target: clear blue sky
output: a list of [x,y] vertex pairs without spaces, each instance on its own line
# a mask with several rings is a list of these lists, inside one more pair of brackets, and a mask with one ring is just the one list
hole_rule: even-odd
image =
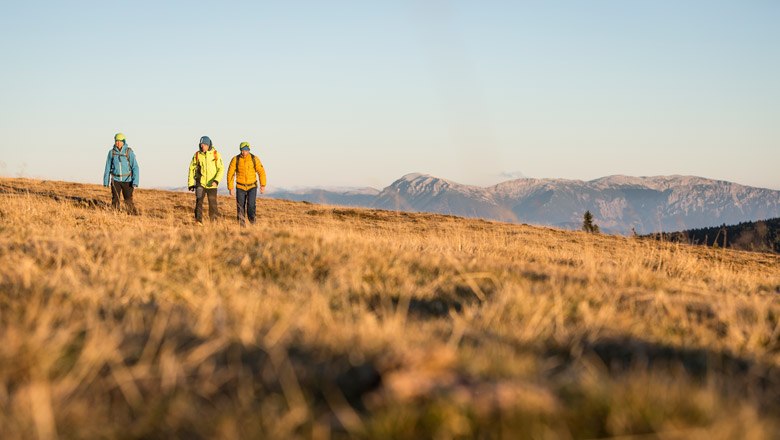
[[240,141],[250,141],[267,168],[270,186],[385,186],[408,172],[425,172],[464,183],[487,185],[517,176],[591,179],[612,174],[643,175],[691,174],[780,190],[780,2],[776,1],[386,1],[329,1],[184,2],[110,1],[4,1],[0,7],[0,174],[99,183],[114,132],[123,131],[139,157],[142,187],[184,186],[188,164],[200,135],[209,135],[226,157],[236,154]]

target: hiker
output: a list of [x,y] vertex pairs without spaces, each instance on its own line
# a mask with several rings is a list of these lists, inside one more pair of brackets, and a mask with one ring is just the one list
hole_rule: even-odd
[[199,151],[195,153],[189,166],[188,185],[189,191],[194,191],[196,196],[195,217],[197,223],[202,224],[203,204],[204,197],[208,196],[209,214],[209,219],[214,222],[218,217],[217,194],[217,190],[219,182],[223,176],[224,170],[223,162],[221,156],[213,146],[212,142],[208,136],[202,136],[199,142]]
[[114,137],[114,145],[109,152],[107,158],[104,171],[103,186],[112,188],[112,207],[118,211],[120,208],[120,195],[123,196],[128,210],[132,214],[137,214],[133,199],[133,190],[139,185],[139,168],[134,151],[127,144],[125,135],[121,133],[117,133]]
[[266,176],[264,168],[259,158],[250,152],[250,144],[242,141],[239,147],[240,154],[231,159],[228,169],[228,189],[230,194],[233,195],[233,181],[235,177],[237,212],[237,217],[240,225],[245,226],[247,217],[250,223],[254,224],[256,217],[256,201],[259,176],[259,186],[261,194],[265,192],[266,180]]

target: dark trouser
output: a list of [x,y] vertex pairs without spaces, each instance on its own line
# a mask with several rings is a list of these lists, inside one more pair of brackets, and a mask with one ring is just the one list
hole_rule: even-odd
[[256,216],[256,208],[257,188],[256,186],[248,190],[243,190],[239,188],[236,188],[237,217],[240,224],[244,225],[247,217],[248,217],[250,223],[254,223]]
[[203,200],[206,195],[208,199],[209,211],[209,219],[213,221],[217,219],[218,214],[217,197],[217,188],[208,189],[198,186],[195,191],[196,195],[195,217],[197,222],[202,222],[203,210]]
[[125,203],[129,212],[135,214],[136,210],[133,201],[133,189],[132,182],[124,182],[112,181],[112,206],[115,210],[120,208],[120,195],[124,197]]

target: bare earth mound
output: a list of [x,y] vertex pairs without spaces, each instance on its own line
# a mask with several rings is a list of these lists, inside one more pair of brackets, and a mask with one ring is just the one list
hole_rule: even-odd
[[258,201],[259,225],[241,230],[236,224],[233,199],[220,197],[222,219],[200,228],[192,223],[192,194],[145,190],[136,191],[140,217],[111,211],[109,191],[99,186],[0,178],[0,432],[3,438],[343,438],[588,438],[657,433],[663,438],[772,438],[780,427],[780,257],[433,215],[340,208],[264,199]]

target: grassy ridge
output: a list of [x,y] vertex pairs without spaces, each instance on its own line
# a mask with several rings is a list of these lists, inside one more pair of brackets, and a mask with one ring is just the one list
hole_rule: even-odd
[[0,178],[0,430],[11,438],[154,437],[221,438],[435,437],[578,438],[654,433],[677,438],[770,438],[780,425],[780,256],[739,252],[441,216],[340,208],[264,199],[258,200],[259,225],[242,230],[235,224],[233,201],[222,197],[222,219],[200,228],[192,223],[192,194],[137,190],[138,217],[107,210],[110,194],[99,186]]
[[706,228],[702,228],[662,234],[649,234],[645,237],[670,241],[716,247],[726,247],[732,249],[780,253],[780,218],[772,218],[764,220],[744,222],[734,225],[726,225]]

